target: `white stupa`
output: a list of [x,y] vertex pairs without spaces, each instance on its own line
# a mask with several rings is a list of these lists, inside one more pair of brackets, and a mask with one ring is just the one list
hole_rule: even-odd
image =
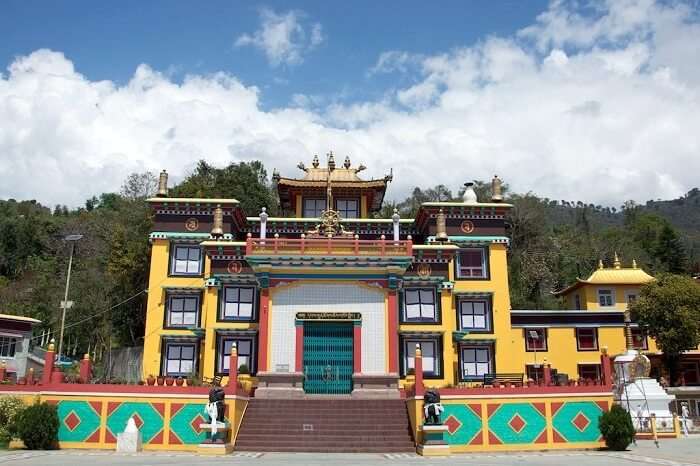
[[644,355],[633,349],[629,315],[626,315],[625,332],[627,343],[627,351],[614,359],[615,372],[616,400],[625,409],[629,411],[637,428],[641,427],[639,417],[645,418],[652,415],[656,416],[658,426],[663,427],[672,421],[672,414],[669,408],[671,402],[675,400],[675,396],[667,393],[657,380],[649,377],[651,365],[649,359]]

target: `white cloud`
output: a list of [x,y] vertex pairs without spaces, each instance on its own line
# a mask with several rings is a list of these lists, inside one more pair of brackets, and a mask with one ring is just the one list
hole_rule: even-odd
[[[368,166],[367,176],[382,176],[393,166],[395,177],[387,198],[402,198],[414,187],[443,183],[457,190],[466,179],[489,179],[495,172],[519,192],[533,191],[545,197],[617,205],[628,199],[642,200],[675,197],[698,185],[700,169],[700,69],[696,49],[700,39],[697,17],[683,4],[626,3],[630,12],[611,6],[601,9],[594,20],[581,19],[594,34],[589,40],[583,27],[575,34],[560,26],[561,18],[576,18],[569,4],[555,3],[535,23],[544,41],[531,28],[516,37],[489,37],[478,44],[427,57],[405,69],[414,84],[394,89],[378,100],[343,105],[321,97],[295,96],[288,107],[265,112],[260,107],[257,87],[247,87],[231,74],[189,76],[180,84],[142,64],[127,85],[88,80],[61,54],[43,49],[14,61],[0,82],[0,198],[35,198],[49,205],[59,202],[78,206],[92,194],[116,190],[131,171],[168,169],[175,179],[182,177],[202,157],[218,165],[256,158],[290,176],[297,175],[296,162],[331,151]],[[579,45],[572,47],[572,33]]]
[[282,64],[295,65],[302,63],[304,54],[312,50],[323,42],[324,38],[321,23],[315,23],[310,26],[310,31],[308,35],[304,24],[305,14],[294,10],[279,14],[268,8],[261,8],[260,13],[260,28],[252,34],[244,34],[238,37],[234,46],[252,46],[262,50],[271,66],[278,66]]

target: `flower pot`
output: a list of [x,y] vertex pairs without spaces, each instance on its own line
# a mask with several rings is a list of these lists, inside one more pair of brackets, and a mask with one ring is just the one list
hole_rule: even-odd
[[250,392],[252,388],[253,384],[252,377],[248,374],[239,374],[237,379],[240,386],[245,392]]
[[184,382],[184,379],[182,377],[178,377],[175,381],[176,386],[183,386]]
[[157,378],[157,385],[159,386],[163,386],[165,381],[165,378],[160,376],[158,377]]
[[156,382],[156,378],[152,376],[149,376],[146,381],[147,385],[152,386],[154,386]]
[[165,380],[165,384],[168,386],[172,386],[174,384],[175,380],[174,378],[170,377],[166,377]]

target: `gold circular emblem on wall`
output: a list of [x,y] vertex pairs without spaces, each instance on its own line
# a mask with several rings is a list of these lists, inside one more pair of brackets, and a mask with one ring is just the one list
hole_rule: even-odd
[[228,264],[227,269],[229,273],[234,274],[239,274],[242,270],[242,266],[241,262],[237,261],[230,261]]
[[475,227],[474,226],[473,222],[469,220],[464,220],[461,224],[460,226],[460,230],[465,233],[469,233],[473,232]]
[[190,218],[185,221],[185,227],[188,231],[192,232],[197,230],[199,225],[198,219],[194,218]]
[[430,264],[424,263],[422,263],[418,265],[417,269],[417,273],[420,277],[425,278],[430,277],[432,272]]

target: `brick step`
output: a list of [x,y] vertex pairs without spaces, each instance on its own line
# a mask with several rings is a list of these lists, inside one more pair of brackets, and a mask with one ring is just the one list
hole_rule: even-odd
[[[279,432],[273,438],[278,441],[301,439],[309,441],[322,440],[341,440],[370,442],[382,440],[390,440],[405,441],[410,440],[410,436],[408,432],[376,434],[362,434],[360,435],[356,432],[326,432],[286,433]],[[249,432],[242,432],[237,435],[237,440],[265,440],[271,438],[270,434]]]
[[361,428],[356,428],[352,426],[341,425],[329,426],[314,424],[312,430],[304,430],[301,425],[296,426],[270,425],[247,425],[239,430],[242,433],[273,434],[278,433],[299,433],[316,432],[333,433],[340,432],[344,433],[347,432],[360,433],[365,432],[373,434],[378,433],[410,433],[409,428],[405,425],[388,427],[380,426],[368,425]]
[[[247,412],[245,416],[251,415],[251,418],[256,420],[250,424],[268,424],[266,423],[299,425],[304,424],[330,424],[335,425],[340,424],[345,425],[362,424],[360,425],[368,424],[371,420],[373,423],[375,418],[371,417],[322,417],[306,417],[258,416]],[[405,420],[397,416],[388,419],[380,420],[376,425],[388,426],[399,425],[405,425]]]
[[327,440],[311,441],[295,440],[281,441],[269,440],[265,441],[259,440],[254,441],[246,441],[236,442],[235,448],[238,449],[246,447],[267,448],[307,447],[326,448],[333,448],[346,447],[350,448],[373,447],[382,447],[390,449],[414,447],[413,442],[403,441],[386,441],[369,443],[365,442],[353,442],[349,441],[339,442],[335,440]]
[[263,452],[294,452],[303,453],[307,452],[316,453],[402,453],[415,452],[414,445],[402,447],[365,446],[357,447],[342,446],[332,447],[287,446],[282,447],[280,446],[275,447],[267,446],[240,446],[236,445],[236,451]]

